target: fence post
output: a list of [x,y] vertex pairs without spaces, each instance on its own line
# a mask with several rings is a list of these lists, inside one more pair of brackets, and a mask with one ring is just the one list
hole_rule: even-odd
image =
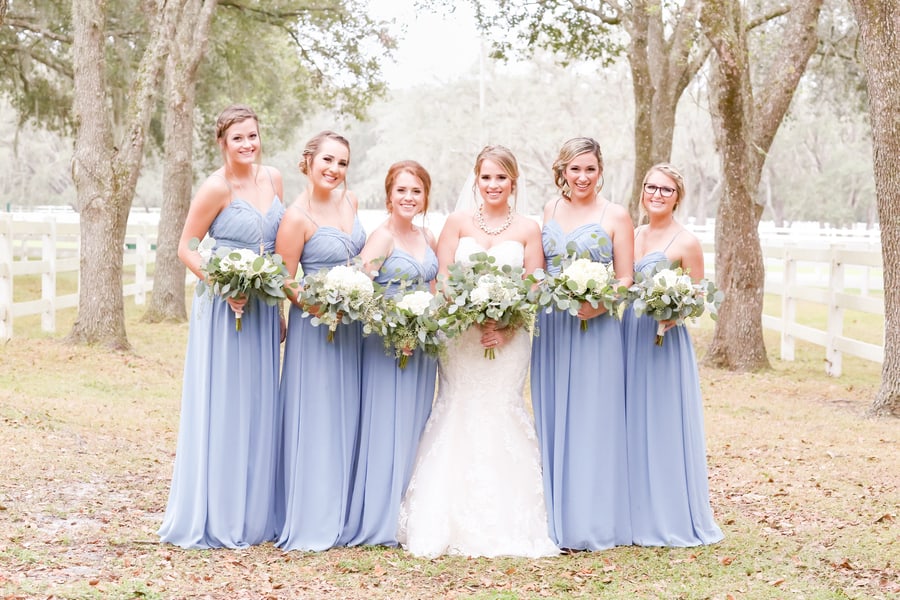
[[12,310],[13,296],[13,245],[12,218],[10,214],[0,214],[0,340],[5,341],[11,339],[13,331],[13,314]]
[[793,289],[796,284],[796,260],[793,256],[790,245],[784,244],[784,260],[782,296],[781,359],[793,362],[795,358],[795,338],[788,331],[796,320],[796,300],[793,295]]
[[57,265],[56,255],[57,235],[57,222],[55,217],[48,217],[49,232],[42,235],[42,261],[48,266],[42,273],[41,297],[43,301],[47,303],[41,315],[42,330],[46,332],[56,332],[56,306],[57,302],[56,295]]
[[150,246],[147,236],[147,226],[141,226],[138,232],[135,245],[136,251],[135,274],[136,289],[134,301],[136,305],[143,305],[145,301],[147,281],[147,256]]
[[844,290],[844,265],[839,254],[841,250],[832,247],[830,252],[831,256],[831,270],[829,282],[829,294],[826,348],[826,373],[831,376],[838,377],[842,372],[842,353],[835,346],[835,339],[843,335],[843,309],[838,303],[836,294]]

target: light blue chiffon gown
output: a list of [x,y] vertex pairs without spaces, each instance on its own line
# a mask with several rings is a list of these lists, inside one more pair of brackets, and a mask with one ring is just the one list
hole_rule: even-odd
[[[158,532],[162,541],[187,548],[244,547],[274,539],[275,534],[274,497],[279,415],[277,396],[280,356],[280,314],[278,306],[271,306],[251,297],[242,316],[242,331],[236,332],[234,312],[223,299],[203,293],[195,296],[192,306],[185,363],[179,431],[171,491],[162,525]],[[236,198],[213,220],[208,232],[220,247],[247,248],[259,253],[261,241],[266,252],[273,252],[275,236],[285,208],[277,197],[265,215],[247,202]]]
[[[411,355],[405,368],[400,369],[396,358],[385,353],[383,337],[376,335],[364,338],[362,354],[362,403],[359,454],[348,518],[342,541],[348,545],[379,545],[396,546],[399,507],[411,475],[420,437],[431,411],[434,396],[437,367],[436,359],[418,351]],[[412,283],[428,283],[435,279],[438,269],[437,257],[428,246],[423,263],[397,247],[384,262],[375,280],[383,285],[401,278]]]
[[[357,322],[339,325],[331,342],[327,341],[328,327],[315,325],[293,304],[289,315],[279,395],[283,405],[282,442],[283,448],[277,476],[276,511],[279,523],[279,533],[276,545],[287,550],[321,551],[336,545],[343,530],[347,515],[357,448],[360,411],[360,359],[363,327]],[[300,261],[305,274],[347,263],[361,251],[367,237],[357,217],[351,235],[331,226],[319,226],[304,246]]]
[[[720,541],[724,536],[714,520],[709,498],[702,402],[695,354],[688,330],[683,325],[672,328],[665,333],[663,346],[655,345],[657,322],[647,314],[637,318],[629,307],[623,317],[626,353],[626,409],[633,544],[645,546],[693,546]],[[653,251],[637,261],[635,270],[650,275],[656,264],[667,259],[663,251]]]
[[[589,320],[587,332],[580,329],[580,319],[564,311],[540,312],[537,319],[538,333],[533,342],[531,365],[531,392],[536,426],[541,448],[544,487],[551,539],[561,548],[580,550],[598,550],[631,543],[631,534],[625,432],[624,361],[621,322],[607,313]],[[612,241],[599,223],[584,224],[567,233],[563,231],[557,221],[550,219],[543,228],[542,237],[548,273],[557,274],[560,270],[551,263],[554,257],[567,252],[567,245],[574,244],[576,253],[588,252],[593,261],[612,262]]]

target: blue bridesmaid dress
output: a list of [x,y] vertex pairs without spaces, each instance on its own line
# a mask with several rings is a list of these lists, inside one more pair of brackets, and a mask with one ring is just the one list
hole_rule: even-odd
[[[693,546],[718,542],[724,537],[713,516],[709,498],[702,402],[698,371],[692,342],[687,327],[679,326],[667,330],[662,347],[655,345],[657,322],[649,315],[635,316],[630,306],[623,315],[626,356],[626,408],[629,479],[632,506],[631,519],[634,544],[645,546]],[[653,251],[637,261],[635,270],[650,275],[658,262],[668,260],[662,251]]]
[[[531,394],[537,432],[540,441],[545,495],[547,507],[550,537],[561,549],[598,550],[631,543],[630,510],[626,460],[624,358],[621,323],[612,315],[604,314],[589,320],[587,332],[580,329],[580,319],[565,312],[541,310],[537,317],[538,335],[534,338],[531,363]],[[584,224],[567,233],[552,219],[543,226],[542,238],[548,273],[555,275],[560,270],[551,263],[554,257],[567,252],[567,245],[574,244],[577,254],[588,252],[593,261],[612,262],[612,240],[599,223]]]
[[[386,355],[382,336],[373,335],[364,339],[362,354],[362,403],[359,454],[348,518],[342,541],[347,545],[397,545],[398,515],[401,501],[412,473],[420,436],[430,415],[434,396],[437,367],[436,359],[419,351],[410,356],[405,369],[399,369],[397,358]],[[438,269],[437,257],[428,246],[423,264],[403,250],[396,248],[384,262],[375,279],[378,283],[386,284],[401,278],[413,283],[428,283],[435,279]]]
[[[234,313],[224,300],[204,293],[196,295],[192,304],[185,364],[180,423],[172,484],[163,523],[158,532],[162,541],[186,548],[239,548],[272,540],[275,535],[274,497],[279,413],[277,398],[280,357],[280,310],[251,297],[242,316],[242,331],[236,332]],[[285,208],[277,197],[265,215],[242,199],[235,199],[215,217],[208,231],[220,247],[245,248],[258,252],[262,242],[265,252],[273,252],[275,236]]]
[[[356,453],[360,412],[360,351],[363,337],[361,324],[357,322],[338,326],[332,342],[327,341],[328,327],[313,325],[300,309],[292,304],[288,321],[279,394],[283,406],[282,451],[276,483],[276,512],[279,524],[277,546],[287,550],[325,551],[337,544],[346,520]],[[346,263],[361,251],[367,237],[357,216],[351,234],[331,226],[319,226],[304,246],[300,261],[305,275]]]

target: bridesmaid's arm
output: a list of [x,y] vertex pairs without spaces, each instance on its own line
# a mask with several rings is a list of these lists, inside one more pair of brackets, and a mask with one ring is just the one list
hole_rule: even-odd
[[227,204],[231,193],[224,180],[218,176],[209,176],[200,187],[191,202],[179,242],[177,253],[180,259],[190,271],[203,280],[204,276],[200,269],[201,259],[199,252],[190,248],[191,239],[202,240],[207,234],[212,223],[215,218]]
[[684,231],[679,237],[678,246],[680,253],[679,259],[680,259],[682,268],[690,274],[691,278],[695,283],[704,278],[704,258],[702,248],[698,238],[690,232]]
[[613,249],[613,265],[616,276],[622,285],[628,287],[633,283],[634,275],[633,269],[635,260],[634,241],[635,234],[632,220],[626,208],[622,206],[613,204],[610,208],[616,207],[617,211],[612,215],[614,218],[610,232],[612,237]]
[[381,225],[372,232],[360,253],[360,257],[363,263],[363,267],[367,275],[374,279],[382,265],[393,249],[394,244],[392,236],[385,226]]
[[289,300],[294,304],[300,307],[296,300],[299,289],[299,285],[296,279],[300,259],[306,240],[307,220],[300,210],[296,207],[296,201],[285,213],[277,231],[275,243],[275,252],[281,255],[289,274],[289,278],[285,286],[285,292]]

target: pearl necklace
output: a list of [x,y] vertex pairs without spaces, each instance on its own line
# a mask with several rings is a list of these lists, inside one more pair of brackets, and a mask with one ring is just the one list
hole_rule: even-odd
[[487,226],[484,218],[483,205],[479,205],[478,209],[475,215],[475,221],[479,228],[485,233],[492,236],[498,235],[507,229],[511,225],[513,218],[512,208],[508,206],[508,213],[504,222],[502,225],[496,228],[491,228]]

